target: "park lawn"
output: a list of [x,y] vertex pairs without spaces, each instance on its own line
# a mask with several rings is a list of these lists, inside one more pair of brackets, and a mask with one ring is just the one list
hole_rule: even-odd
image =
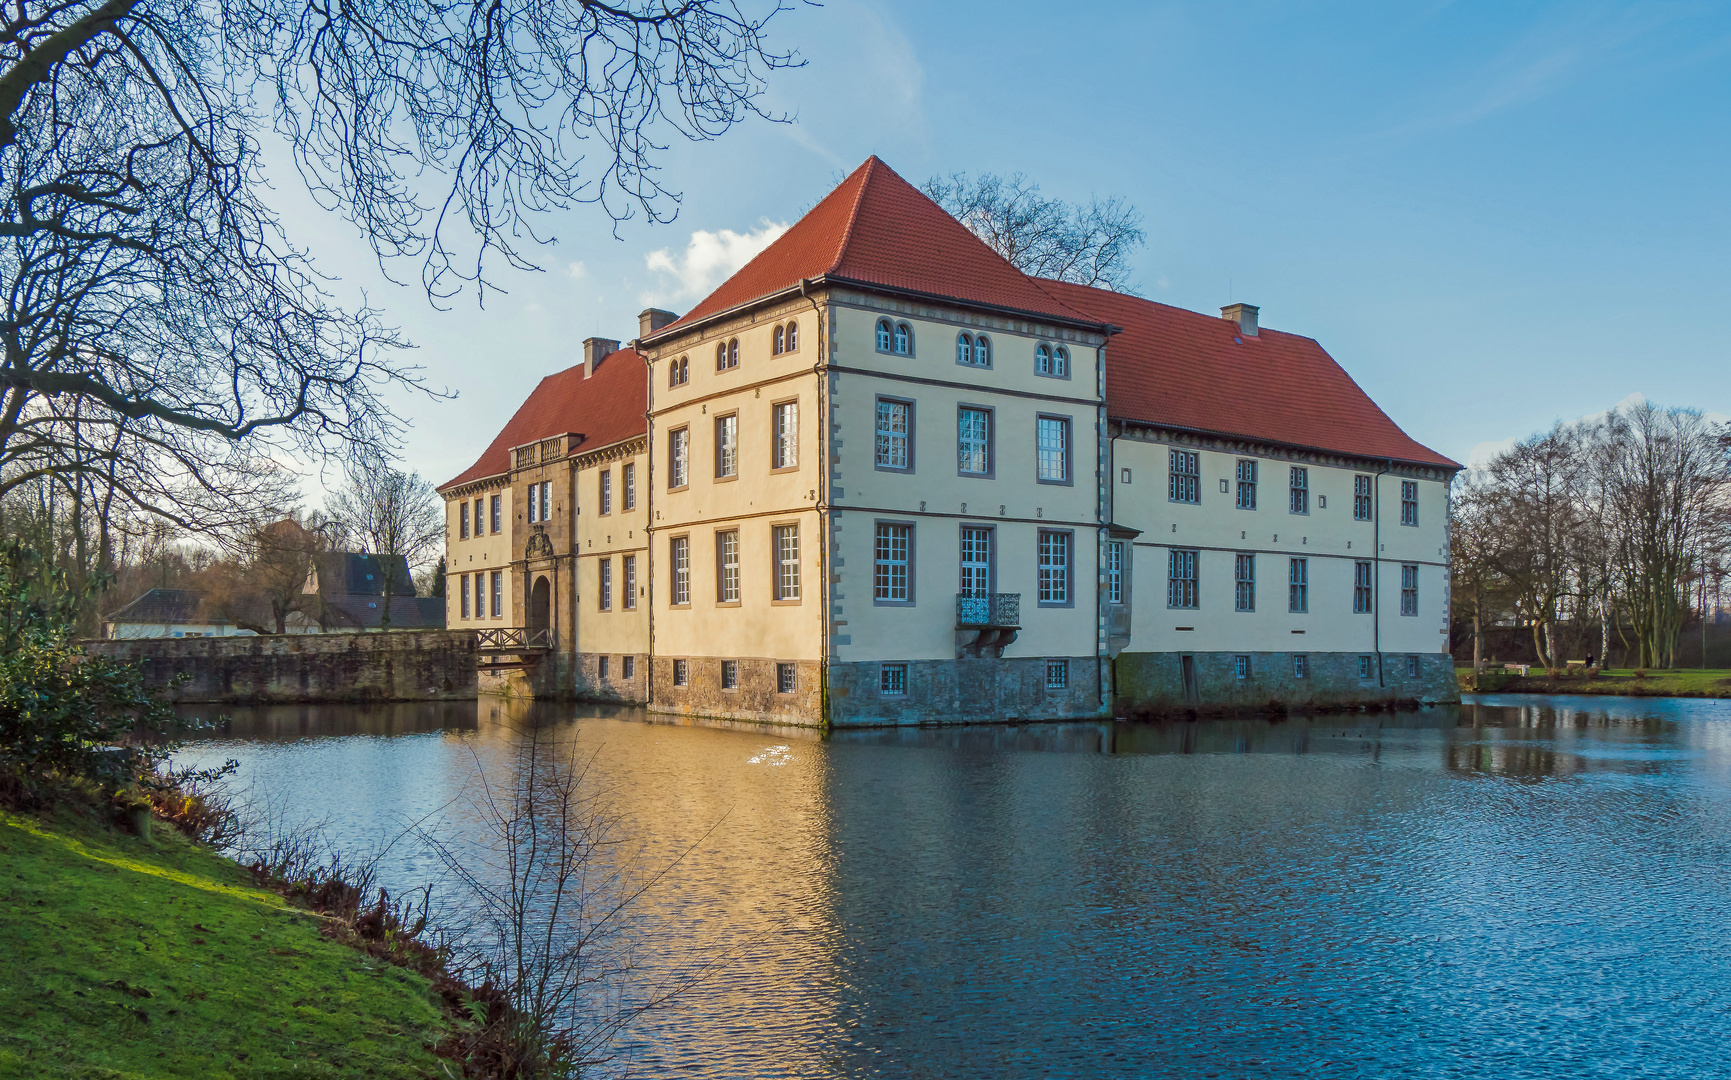
[[318,918],[290,905],[275,893],[254,887],[244,869],[156,823],[156,848],[69,809],[49,815],[0,813],[0,996],[8,1014],[0,1025],[0,1076],[125,1079],[148,1077],[415,1077],[448,1075],[429,1048],[445,1028],[427,979],[321,936]]
[[[1731,669],[1648,670],[1644,678],[1636,678],[1632,669],[1607,669],[1591,680],[1579,675],[1553,680],[1545,677],[1543,670],[1535,667],[1527,678],[1514,674],[1504,675],[1500,668],[1487,668],[1484,692],[1516,692],[1663,697],[1708,697],[1731,698]],[[1471,685],[1472,670],[1470,666],[1456,668],[1463,690]]]

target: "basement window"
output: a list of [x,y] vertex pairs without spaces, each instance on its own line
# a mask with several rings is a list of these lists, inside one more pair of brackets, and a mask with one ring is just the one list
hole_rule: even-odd
[[880,695],[885,696],[905,696],[907,692],[908,665],[904,663],[882,664],[880,671]]
[[1049,689],[1066,689],[1068,685],[1068,660],[1048,660],[1046,664],[1045,687]]

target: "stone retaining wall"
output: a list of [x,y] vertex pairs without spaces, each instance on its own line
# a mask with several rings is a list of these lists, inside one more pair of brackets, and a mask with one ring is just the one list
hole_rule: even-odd
[[[477,695],[477,653],[473,631],[431,630],[370,633],[166,639],[89,640],[80,643],[89,654],[142,662],[148,685],[168,687],[170,701],[236,704],[469,700]],[[177,675],[189,676],[177,686],[171,685]]]
[[[1121,653],[1114,661],[1116,715],[1124,716],[1176,714],[1188,712],[1225,713],[1251,711],[1277,705],[1291,710],[1324,709],[1411,701],[1458,702],[1459,694],[1451,655],[1440,653],[1417,655],[1418,674],[1409,673],[1410,654],[1383,653],[1380,679],[1372,656],[1369,678],[1360,677],[1359,653],[1321,653],[1257,652],[1242,654],[1202,652],[1192,653]],[[1186,701],[1181,664],[1183,655],[1193,655],[1197,682],[1196,701]],[[1250,656],[1250,677],[1238,679],[1235,663],[1236,654]],[[1295,676],[1294,656],[1305,656],[1306,675]]]

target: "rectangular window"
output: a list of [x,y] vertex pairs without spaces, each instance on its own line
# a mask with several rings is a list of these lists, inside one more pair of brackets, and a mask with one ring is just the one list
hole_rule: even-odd
[[717,601],[721,603],[737,603],[740,599],[739,559],[739,534],[735,529],[716,533],[717,561]]
[[470,505],[466,499],[459,505],[459,539],[467,539],[470,534]]
[[715,418],[715,477],[722,478],[737,476],[738,467],[737,414]]
[[636,555],[627,555],[623,557],[622,578],[622,607],[630,611],[636,608],[637,592]]
[[1106,579],[1108,604],[1123,604],[1125,599],[1124,582],[1125,541],[1109,541],[1107,548],[1107,568]]
[[1360,655],[1358,659],[1358,677],[1361,679],[1369,679],[1373,677],[1373,673],[1372,657],[1369,655]]
[[1289,560],[1289,613],[1308,613],[1308,560],[1304,558],[1294,558]]
[[622,677],[627,680],[634,679],[635,655],[626,655],[622,657]]
[[1295,679],[1304,679],[1308,677],[1309,669],[1307,656],[1301,654],[1293,656],[1293,675]]
[[794,694],[797,689],[797,669],[794,663],[777,663],[777,685],[778,693],[785,694]]
[[1420,673],[1420,661],[1418,656],[1414,655],[1406,658],[1407,675],[1411,678],[1417,678]]
[[1256,510],[1257,464],[1256,460],[1238,460],[1236,468],[1236,508],[1250,510]]
[[1065,482],[1069,481],[1070,423],[1069,419],[1043,416],[1037,419],[1037,479],[1050,482]]
[[1199,470],[1199,455],[1194,452],[1171,450],[1170,455],[1169,501],[1188,503],[1198,503],[1200,487]]
[[466,619],[470,618],[471,611],[470,602],[470,578],[468,574],[460,575],[460,606],[461,618]]
[[976,408],[963,407],[958,409],[958,472],[969,475],[988,475],[991,464],[991,417],[988,410]]
[[504,611],[504,577],[502,571],[492,571],[491,576],[491,615],[494,619],[503,617]]
[[801,595],[800,556],[798,526],[789,524],[772,527],[772,535],[775,563],[775,578],[772,596],[775,601],[798,601]]
[[635,492],[635,463],[627,463],[622,466],[623,510],[628,512],[634,510],[636,501]]
[[474,502],[474,514],[473,535],[479,537],[483,535],[485,530],[483,503],[482,499],[477,498]]
[[798,419],[797,402],[784,402],[773,406],[773,467],[778,469],[796,467],[798,462],[797,440],[798,436]]
[[1303,467],[1292,467],[1290,471],[1289,512],[1293,514],[1307,514],[1309,506],[1308,477],[1308,469]]
[[1235,610],[1242,612],[1251,612],[1255,610],[1255,556],[1251,554],[1236,554],[1235,559]]
[[541,491],[542,521],[551,520],[551,481],[542,481],[540,485]]
[[1046,664],[1045,685],[1046,689],[1066,689],[1068,684],[1068,662],[1064,660],[1048,660]]
[[1234,671],[1236,679],[1241,681],[1248,680],[1251,676],[1251,657],[1246,654],[1236,654],[1234,658]]
[[490,532],[496,534],[502,531],[503,517],[502,496],[496,494],[490,497]]
[[674,659],[672,663],[673,673],[673,683],[677,686],[684,686],[688,684],[688,662],[684,659]]
[[669,432],[669,444],[668,485],[670,489],[685,487],[688,481],[689,447],[689,428],[681,428]]
[[539,484],[531,483],[527,490],[527,501],[528,521],[533,522],[538,521],[539,499]]
[[1401,569],[1401,582],[1400,615],[1405,616],[1418,616],[1418,585],[1419,567],[1415,564],[1402,564]]
[[1043,605],[1061,605],[1070,603],[1071,542],[1072,534],[1066,531],[1040,530],[1038,538],[1038,602]]
[[608,611],[612,609],[612,568],[610,558],[601,558],[598,563],[598,596],[599,610]]
[[970,598],[983,598],[989,595],[991,584],[992,556],[992,528],[976,526],[962,526],[961,531],[961,569],[960,592],[962,596]]
[[598,659],[598,674],[600,679],[608,679],[610,676],[610,657],[606,655],[601,655]]
[[876,405],[875,465],[880,468],[905,470],[910,468],[911,403],[879,398]]
[[912,525],[876,523],[874,545],[874,601],[905,604],[911,601],[911,583],[910,564]]
[[688,605],[690,601],[690,548],[689,537],[673,537],[670,542],[671,586],[671,603],[677,606]]
[[599,515],[609,515],[612,511],[612,474],[610,469],[602,469],[599,475],[598,499]]
[[905,696],[907,692],[908,665],[904,663],[893,663],[880,666],[880,695],[885,696]]
[[1413,481],[1401,481],[1401,513],[1400,524],[1404,526],[1418,526],[1418,492],[1417,483]]
[[1193,609],[1198,608],[1197,551],[1173,549],[1169,554],[1169,608]]
[[1373,613],[1373,567],[1370,561],[1357,561],[1354,565],[1354,586],[1353,609],[1357,614]]
[[1354,519],[1361,521],[1370,521],[1372,517],[1372,477],[1364,474],[1354,474]]
[[722,660],[720,666],[720,678],[722,690],[737,690],[739,685],[738,678],[738,660]]

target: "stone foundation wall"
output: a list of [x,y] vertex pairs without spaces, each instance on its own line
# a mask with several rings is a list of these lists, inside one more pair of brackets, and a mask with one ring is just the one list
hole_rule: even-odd
[[[79,643],[88,654],[142,662],[147,685],[168,688],[171,701],[234,704],[281,704],[475,699],[477,691],[475,634],[470,631],[437,630],[370,633],[161,639],[91,640]],[[190,678],[176,687],[172,681],[182,673]]]
[[[1114,660],[1115,714],[1125,716],[1180,713],[1192,710],[1228,712],[1262,709],[1274,703],[1289,709],[1326,708],[1405,701],[1452,702],[1460,699],[1451,656],[1444,654],[1417,654],[1418,674],[1409,674],[1409,654],[1384,653],[1381,681],[1376,676],[1374,653],[1370,679],[1359,678],[1359,653],[1123,653]],[[1186,700],[1182,679],[1181,656],[1194,657],[1198,695],[1194,703]],[[1239,680],[1235,668],[1235,655],[1251,656],[1251,677]],[[1303,655],[1309,667],[1306,678],[1294,675],[1294,656]]]
[[[645,654],[607,654],[609,672],[604,679],[600,673],[601,654],[579,653],[576,657],[573,685],[576,698],[582,700],[642,704],[648,701],[649,674],[649,657]],[[633,672],[630,678],[624,676],[624,661],[628,655],[632,658]]]
[[[972,658],[908,661],[907,694],[888,697],[880,692],[882,663],[832,663],[830,667],[830,723],[836,727],[990,722],[1008,720],[1096,719],[1108,714],[1101,702],[1099,658],[1092,656],[1064,658]],[[1067,688],[1057,690],[1046,686],[1047,660],[1068,659]]]
[[721,685],[721,658],[686,657],[687,677],[685,685],[674,684],[674,657],[655,657],[652,664],[653,692],[648,711],[783,725],[818,726],[822,724],[821,666],[815,661],[795,661],[797,689],[792,695],[778,692],[776,660],[760,658],[739,658],[739,688],[725,691]]

